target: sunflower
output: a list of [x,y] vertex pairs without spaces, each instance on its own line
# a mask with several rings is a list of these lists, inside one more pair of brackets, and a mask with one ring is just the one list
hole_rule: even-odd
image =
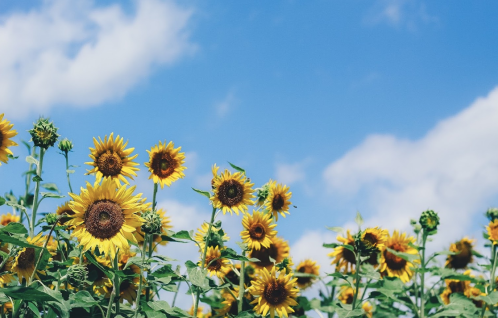
[[75,213],[67,224],[76,226],[72,236],[77,237],[84,250],[94,250],[97,246],[100,252],[112,257],[116,254],[116,247],[122,252],[128,251],[130,246],[128,240],[137,243],[135,235],[137,229],[142,225],[143,221],[137,214],[147,208],[148,204],[144,204],[140,194],[134,195],[135,186],[128,188],[124,185],[118,187],[112,178],[105,178],[100,186],[97,182],[93,187],[89,182],[86,189],[82,188],[80,195],[69,193],[73,200],[68,204]]
[[[19,282],[22,282],[23,277],[29,284],[29,280],[35,269],[36,254],[35,248],[31,247],[24,247],[16,256],[12,265],[11,271],[17,274]],[[38,235],[32,238],[30,237],[27,238],[27,242],[32,245],[42,247],[47,239],[47,236],[42,236],[42,233],[39,233]],[[51,236],[47,245],[47,249],[51,255],[55,255],[57,250],[57,243]],[[38,273],[44,273],[43,269],[38,268],[36,276],[34,277],[38,277]]]
[[149,153],[149,162],[146,162],[145,165],[151,173],[149,179],[153,179],[153,183],[160,183],[161,189],[166,185],[169,186],[175,181],[185,176],[183,172],[186,168],[183,164],[185,163],[185,153],[180,153],[181,147],[175,149],[172,141],[168,143],[159,141],[159,144],[146,151]]
[[[221,258],[221,252],[218,246],[213,247],[209,246],[206,253],[205,261],[205,265],[208,271],[210,276],[215,275],[222,279],[230,270],[230,264],[229,260],[225,258]],[[202,266],[201,264],[202,260],[197,265]]]
[[370,248],[375,248],[379,250],[379,251],[383,251],[385,248],[386,239],[388,235],[388,231],[386,230],[382,230],[377,227],[375,228],[368,228],[362,232],[361,239],[363,243],[366,246]]
[[288,317],[288,314],[295,311],[290,306],[298,306],[296,300],[298,293],[298,289],[296,285],[297,278],[293,278],[291,274],[287,274],[283,272],[278,272],[278,278],[275,266],[269,271],[265,268],[258,272],[258,276],[257,278],[248,289],[248,290],[253,296],[258,297],[251,303],[256,305],[253,310],[265,317],[269,311],[271,318],[274,318],[276,312],[279,317]]
[[254,190],[251,188],[254,184],[249,181],[244,174],[238,172],[231,174],[227,169],[222,174],[213,179],[214,181],[214,194],[211,198],[214,208],[222,209],[223,213],[230,212],[231,215],[233,210],[238,215],[240,210],[242,213],[247,211],[247,205],[251,205],[254,203],[251,199],[255,197],[253,194]]
[[[56,211],[56,215],[60,216],[61,215],[66,215],[58,222],[62,225],[66,225],[64,224],[69,221],[69,217],[73,215],[74,215],[74,213],[69,206],[69,202],[71,201],[67,201],[63,204],[57,207]],[[68,226],[68,230],[72,229],[72,227],[70,226]]]
[[224,300],[220,303],[224,306],[218,309],[215,309],[216,313],[216,316],[222,317],[226,317],[237,316],[238,312],[238,304],[237,299],[233,297],[234,294],[237,298],[239,294],[239,287],[235,287],[231,294],[228,289],[225,288],[221,293],[221,298]]
[[249,255],[250,258],[255,258],[261,261],[250,264],[257,269],[263,269],[261,268],[271,269],[274,265],[270,258],[270,257],[274,259],[276,263],[281,263],[284,259],[289,257],[289,253],[290,249],[288,243],[281,238],[277,237],[273,237],[270,244],[269,248],[261,247],[260,250],[252,250]]
[[[110,289],[112,289],[113,283],[101,269],[92,263],[87,263],[86,266],[89,274],[89,278],[94,279],[92,285],[93,292],[98,295],[104,295],[108,294]],[[96,258],[99,263],[105,268],[109,268],[110,264],[108,260],[104,260],[100,258]]]
[[[405,283],[409,281],[413,275],[414,264],[400,257],[393,254],[386,249],[383,251],[380,263],[380,271],[383,276],[398,277]],[[405,232],[401,234],[396,230],[394,230],[393,235],[388,237],[386,244],[387,247],[395,251],[415,255],[419,254],[416,248],[410,246],[410,243],[414,244],[416,239],[411,236],[407,237]],[[418,260],[414,261],[418,263]]]
[[241,236],[244,242],[247,243],[249,248],[252,249],[258,250],[262,247],[269,248],[271,243],[271,239],[277,234],[277,231],[273,230],[276,226],[276,224],[271,224],[270,214],[265,214],[261,212],[254,211],[252,216],[248,214],[244,215],[242,222],[244,229],[241,233]]
[[269,212],[274,216],[277,221],[279,212],[283,217],[287,216],[284,214],[290,214],[288,210],[289,210],[289,205],[291,204],[290,199],[293,193],[289,191],[289,187],[281,184],[277,185],[276,181],[271,181],[270,179],[269,186],[269,193],[267,199],[266,207]]
[[[340,271],[343,269],[345,273],[354,272],[353,268],[356,263],[356,259],[354,253],[348,249],[343,246],[336,246],[334,251],[328,254],[329,257],[335,257],[331,264],[336,264],[336,271]],[[345,245],[349,245],[354,247],[355,243],[354,239],[350,233],[350,230],[347,230],[347,237],[345,238],[339,235],[337,236],[337,240]]]
[[[119,299],[122,304],[125,300],[131,305],[133,305],[137,297],[137,293],[140,281],[140,268],[135,265],[131,265],[128,270],[129,274],[135,274],[132,278],[128,277],[124,279],[120,282],[119,295]],[[111,286],[107,286],[105,298],[110,298],[113,288],[112,283]],[[145,290],[142,290],[142,294],[145,294]],[[142,280],[143,284],[146,281]]]
[[473,262],[473,253],[472,255],[473,248],[473,244],[475,240],[468,239],[466,236],[462,239],[450,245],[450,251],[458,254],[452,255],[448,255],[446,260],[445,267],[449,268],[458,269],[466,269],[467,265]]
[[489,236],[489,241],[490,239],[493,243],[494,244],[498,244],[498,219],[495,220],[490,222],[488,226],[486,227],[487,231],[487,233]]
[[341,290],[339,291],[338,298],[343,304],[352,304],[353,302],[354,294],[354,290],[352,287],[344,285],[345,286],[341,286]]
[[[209,246],[223,246],[223,243],[229,241],[227,234],[222,231],[220,232],[221,228],[215,226],[211,226],[211,235],[210,242]],[[194,238],[197,243],[198,243],[200,247],[200,251],[204,250],[205,243],[207,240],[207,235],[209,228],[209,223],[205,222],[201,226],[197,231]],[[223,233],[223,236],[219,237],[219,233]],[[216,237],[217,239],[212,239]]]
[[[13,279],[13,275],[9,273],[11,270],[12,258],[9,258],[5,263],[0,269],[0,287],[2,287],[7,284],[11,282]],[[0,250],[8,255],[10,252],[7,244],[3,244],[0,248]],[[0,254],[0,264],[3,262],[4,258]]]
[[[299,263],[299,264],[296,268],[296,272],[307,274],[311,274],[317,276],[319,275],[319,270],[320,266],[316,264],[316,261],[313,261],[309,259],[307,259]],[[309,287],[313,284],[316,279],[316,277],[297,277],[297,284],[300,289],[305,289]]]
[[13,130],[13,124],[10,124],[10,122],[3,118],[5,114],[1,113],[0,116],[0,166],[2,162],[7,163],[8,155],[13,155],[12,151],[8,147],[19,145],[10,139],[18,134],[16,130]]
[[10,213],[9,213],[1,216],[0,224],[4,226],[5,226],[12,222],[19,222],[20,220],[20,216],[13,215]]
[[372,318],[373,316],[373,307],[368,301],[362,304],[362,309],[364,310],[366,318]]
[[3,307],[4,313],[11,312],[13,311],[13,306],[12,302],[7,302],[3,304],[2,303]]

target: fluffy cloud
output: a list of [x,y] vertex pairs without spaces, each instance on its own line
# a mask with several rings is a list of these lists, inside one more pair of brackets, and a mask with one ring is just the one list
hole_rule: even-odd
[[304,169],[306,164],[303,162],[299,162],[297,163],[289,164],[285,164],[281,163],[276,165],[276,180],[281,183],[288,185],[295,183],[299,181],[303,181],[306,177]]
[[7,112],[11,116],[23,116],[29,111],[44,112],[54,105],[68,105],[81,107],[92,106],[121,97],[140,80],[147,76],[154,66],[171,63],[194,49],[188,38],[187,25],[192,14],[191,10],[181,8],[171,1],[151,0],[137,0],[131,14],[118,4],[98,6],[89,0],[48,0],[43,2],[39,8],[26,12],[14,13],[0,18],[0,99],[0,112]]
[[495,200],[498,190],[498,148],[496,142],[498,135],[498,88],[495,88],[487,97],[479,98],[467,108],[454,116],[441,121],[422,138],[418,140],[403,140],[391,135],[374,135],[367,137],[365,141],[328,166],[324,172],[324,177],[330,191],[334,193],[347,194],[355,201],[361,200],[359,193],[366,194],[370,214],[367,218],[368,225],[379,225],[391,228],[407,229],[409,218],[417,218],[423,210],[430,208],[438,212],[441,218],[440,231],[435,240],[447,242],[472,231],[475,217],[482,214]]
[[427,11],[425,4],[415,0],[378,0],[370,10],[365,19],[366,24],[374,24],[385,23],[397,27],[403,26],[413,31],[417,29],[417,25],[437,22],[439,20],[434,16],[430,15]]

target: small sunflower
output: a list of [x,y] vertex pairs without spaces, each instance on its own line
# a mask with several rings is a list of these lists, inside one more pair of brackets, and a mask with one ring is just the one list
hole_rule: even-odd
[[14,125],[5,119],[3,119],[4,115],[3,112],[0,116],[0,166],[2,163],[7,163],[8,155],[13,155],[13,154],[9,147],[14,146],[19,145],[10,139],[18,134],[16,130],[12,129]]
[[146,151],[149,153],[149,162],[146,162],[145,165],[151,173],[149,179],[153,179],[153,183],[160,183],[161,189],[166,185],[169,186],[175,181],[185,176],[183,172],[186,168],[183,164],[185,163],[185,153],[180,153],[181,147],[175,149],[172,141],[168,143],[159,141],[159,144]]
[[270,244],[269,248],[261,247],[260,250],[252,250],[249,255],[250,258],[255,258],[260,260],[259,262],[251,263],[251,265],[257,269],[261,269],[265,268],[269,270],[274,266],[273,262],[270,259],[270,257],[275,260],[276,264],[282,262],[284,259],[289,257],[289,253],[290,249],[288,243],[281,238],[277,237],[273,237]]
[[[413,276],[413,272],[414,264],[404,259],[393,254],[386,249],[382,254],[380,266],[380,271],[383,276],[398,277],[406,284]],[[386,244],[386,247],[399,252],[416,255],[419,254],[417,250],[409,245],[410,243],[414,244],[416,239],[411,236],[407,237],[405,232],[401,234],[396,230],[394,230],[393,235],[388,237]]]
[[[9,283],[13,280],[13,276],[14,275],[10,274],[12,265],[12,258],[9,258],[5,264],[0,269],[0,287],[2,287]],[[5,252],[3,253],[9,254],[10,252],[7,244],[3,244],[0,248],[0,251]],[[0,254],[0,264],[3,263],[4,258]]]
[[140,170],[134,166],[140,165],[133,161],[139,154],[131,155],[134,149],[134,148],[125,149],[129,141],[123,143],[124,139],[118,135],[115,140],[112,132],[109,137],[105,136],[104,141],[99,137],[99,140],[93,138],[95,148],[90,148],[91,153],[89,155],[92,160],[91,162],[84,163],[93,166],[92,170],[87,170],[86,175],[96,173],[96,180],[98,183],[104,178],[112,178],[119,186],[121,181],[126,184],[130,184],[126,178],[133,179],[133,176],[137,176],[136,171]]
[[[208,247],[205,260],[205,265],[208,271],[210,276],[216,275],[217,277],[222,278],[230,271],[231,267],[229,260],[221,257],[221,252],[218,246],[214,247]],[[201,261],[197,265],[202,266]]]
[[215,309],[217,318],[218,317],[226,317],[237,316],[238,314],[238,304],[237,299],[235,299],[232,295],[238,296],[239,294],[239,288],[235,287],[231,294],[225,287],[221,293],[221,298],[224,300],[220,303],[224,306],[218,309]]
[[1,216],[0,224],[4,226],[5,226],[12,222],[19,222],[20,220],[20,216],[13,215],[10,213],[9,213]]
[[[319,275],[319,270],[320,266],[316,264],[316,261],[313,261],[309,259],[307,259],[303,261],[296,267],[296,272],[302,273],[305,274],[311,274],[317,276]],[[297,284],[300,289],[305,289],[309,287],[313,284],[316,279],[316,277],[297,277]]]
[[135,186],[128,188],[124,185],[118,187],[114,181],[110,178],[105,178],[100,186],[97,182],[93,187],[89,182],[86,189],[82,188],[80,195],[69,193],[73,200],[69,204],[71,210],[75,212],[68,224],[73,225],[75,229],[72,236],[77,237],[84,250],[93,250],[98,247],[100,252],[113,257],[116,253],[116,247],[122,252],[128,251],[130,246],[128,241],[138,243],[135,235],[137,229],[142,225],[143,221],[137,214],[146,209],[148,205],[144,204],[140,194],[134,195]]
[[[328,254],[329,257],[335,257],[331,264],[336,264],[336,271],[340,271],[342,270],[346,273],[354,272],[354,268],[356,263],[356,259],[354,253],[348,249],[344,248],[344,246],[336,246],[334,251]],[[355,241],[351,234],[349,230],[347,230],[347,237],[345,238],[339,235],[337,236],[337,240],[345,245],[349,245],[354,247]]]
[[453,243],[450,247],[450,251],[458,254],[452,255],[448,255],[446,260],[445,267],[449,268],[460,269],[466,269],[467,265],[473,262],[473,253],[472,255],[474,241],[476,240],[472,240],[466,237],[457,242]]
[[488,226],[486,227],[487,231],[487,233],[489,236],[489,240],[493,242],[494,245],[498,244],[498,219],[495,220],[490,222]]
[[[69,206],[69,202],[71,201],[67,201],[63,204],[57,207],[56,211],[56,215],[60,216],[61,215],[65,214],[66,217],[63,217],[59,222],[60,224],[65,225],[66,222],[69,221],[69,217],[73,215],[74,215],[74,213]],[[68,229],[72,229],[72,227],[68,227]]]
[[278,278],[275,266],[269,271],[265,268],[258,272],[258,276],[251,286],[248,290],[253,296],[257,297],[251,304],[256,304],[253,310],[265,317],[269,311],[271,318],[274,318],[276,312],[279,317],[288,317],[288,314],[295,311],[290,307],[299,305],[296,301],[298,293],[298,289],[296,285],[297,278],[293,278],[291,274],[287,274],[283,272],[278,272]]
[[362,304],[362,309],[364,310],[366,318],[372,318],[373,316],[373,307],[368,301]]
[[362,241],[367,247],[379,249],[377,250],[382,251],[385,249],[385,245],[388,234],[388,230],[382,230],[377,227],[375,228],[368,228],[363,231],[361,238]]
[[[447,305],[450,303],[450,295],[454,293],[458,293],[462,294],[467,295],[470,288],[470,284],[471,282],[466,280],[464,281],[456,280],[448,279],[450,280],[445,280],[446,286],[445,290],[443,292],[440,296],[444,303]],[[464,275],[468,275],[470,274],[470,270],[469,270],[464,273]]]
[[[222,231],[220,232],[221,228],[215,226],[211,226],[211,232],[210,245],[208,245],[212,247],[219,246],[223,246],[224,242],[228,242],[229,238],[226,233]],[[200,251],[204,250],[205,243],[207,240],[207,235],[209,228],[209,223],[205,222],[201,226],[197,231],[194,238],[197,243],[198,243],[200,247]],[[220,237],[219,233],[223,233],[223,236]],[[217,238],[219,239],[212,239]]]
[[286,214],[290,214],[288,210],[291,204],[290,199],[293,193],[289,191],[289,187],[281,184],[277,185],[276,181],[271,181],[270,179],[269,186],[269,193],[267,199],[266,207],[269,212],[272,213],[276,220],[278,220],[278,212],[284,217],[286,217],[285,213]]
[[352,287],[348,286],[341,286],[341,290],[339,292],[338,299],[344,304],[352,304],[353,302],[354,294],[354,290]]
[[255,185],[249,181],[244,174],[238,172],[231,174],[227,169],[222,174],[213,179],[214,183],[214,194],[211,198],[214,207],[222,210],[224,215],[227,212],[239,214],[239,212],[247,212],[247,205],[252,205],[253,203],[252,198],[254,198],[252,186]]
[[261,212],[254,211],[252,216],[248,214],[244,215],[242,222],[244,229],[241,233],[242,238],[244,243],[247,243],[249,248],[252,249],[258,250],[262,247],[269,248],[271,243],[271,239],[277,234],[277,231],[273,230],[276,226],[276,224],[271,224],[270,214],[266,214]]

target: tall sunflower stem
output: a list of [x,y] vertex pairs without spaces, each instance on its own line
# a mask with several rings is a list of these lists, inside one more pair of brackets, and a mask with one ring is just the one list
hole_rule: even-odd
[[[497,254],[498,250],[496,245],[492,244],[492,267],[490,275],[489,285],[487,288],[487,294],[489,295],[494,289],[495,281],[495,277],[497,264],[497,260],[498,256]],[[486,310],[486,305],[483,305],[480,317],[483,318]]]
[[[153,250],[153,235],[148,235],[147,239],[146,241],[144,237],[144,245],[148,245],[148,259],[149,261],[152,256]],[[149,302],[150,298],[150,287],[151,286],[147,285],[146,290],[146,302]],[[144,250],[145,252],[145,249]]]
[[[242,312],[243,308],[243,302],[245,290],[244,291],[245,286],[244,284],[245,276],[244,271],[245,273],[245,262],[243,259],[241,262],[241,266],[239,282],[240,282],[239,288],[238,303],[238,312],[239,314]],[[245,251],[242,251],[242,256],[245,256]]]
[[42,147],[40,147],[39,162],[37,169],[36,174],[38,177],[35,185],[35,189],[32,214],[30,228],[30,237],[33,238],[34,236],[34,230],[36,223],[36,215],[38,208],[39,202],[38,202],[41,174],[42,174],[43,160],[45,152],[45,149]]
[[41,250],[38,258],[36,263],[35,264],[34,269],[31,275],[28,286],[32,283],[37,271],[39,265],[47,246],[53,232],[56,226],[59,222],[59,221],[62,217],[62,215],[59,215],[55,223],[53,224],[49,233],[47,236],[47,238],[44,243],[42,250]]
[[136,308],[134,317],[137,318],[140,310],[140,301],[142,290],[142,283],[143,279],[142,278],[144,274],[143,269],[145,259],[146,249],[147,244],[146,243],[148,239],[149,234],[145,232],[144,243],[142,249],[140,273],[140,278],[136,301]]
[[[208,226],[208,230],[206,236],[206,240],[203,253],[202,256],[202,260],[201,265],[203,269],[206,265],[205,262],[209,243],[209,239],[211,235],[212,228],[212,224],[214,223],[216,211],[217,209],[213,207],[210,221]],[[201,290],[197,289],[194,304],[194,314],[196,317],[198,308],[199,303],[200,291]]]
[[179,293],[180,285],[182,281],[180,280],[178,283],[177,288],[174,295],[172,302],[171,307],[174,307],[175,305],[178,293]]
[[156,197],[158,190],[158,183],[154,183],[153,197],[152,204],[152,210],[154,211],[156,207]]
[[68,153],[64,153],[66,164],[66,173],[68,185],[71,193],[74,193],[72,189],[71,183],[70,180],[70,175],[68,171],[69,169],[68,157]]
[[[31,174],[29,173],[26,174],[25,185],[25,192],[23,205],[27,208],[27,199],[29,194],[29,190],[31,183]],[[30,155],[33,156],[35,155],[35,148],[33,145],[30,150]],[[31,162],[29,163],[28,172],[32,170],[32,166],[33,164]],[[21,211],[20,217],[20,223],[23,223],[23,214]],[[29,222],[29,218],[27,215],[26,219],[28,220],[28,224]],[[25,213],[26,213],[25,209],[24,212]],[[22,209],[20,210],[23,211]]]
[[[116,295],[119,291],[120,286],[119,281],[119,276],[115,274],[114,273],[114,277],[113,288],[110,297],[107,310],[106,318],[110,318],[111,316],[112,309]],[[118,267],[117,262],[118,264],[118,260],[119,248],[113,260],[113,266],[116,271]],[[116,310],[116,315],[118,314],[119,308],[117,305]],[[119,299],[118,297],[118,301],[119,303]]]
[[361,278],[359,273],[360,271],[360,258],[361,256],[359,252],[357,251],[355,255],[356,257],[356,265],[355,270],[356,268],[355,277],[355,289],[353,298],[352,309],[355,310],[356,308],[356,303],[358,298],[359,288]]
[[425,318],[425,306],[424,295],[425,271],[426,267],[425,258],[426,243],[428,234],[424,231],[422,237],[422,247],[421,264],[422,268],[421,277],[420,298],[420,313],[419,317],[421,318]]

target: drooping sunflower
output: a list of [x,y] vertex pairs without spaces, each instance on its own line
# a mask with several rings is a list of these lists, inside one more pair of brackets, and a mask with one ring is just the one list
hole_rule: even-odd
[[[225,258],[221,258],[221,252],[218,246],[213,247],[209,246],[206,253],[205,261],[205,265],[208,271],[210,276],[216,275],[217,277],[222,278],[230,271],[231,267],[229,260]],[[199,266],[203,266],[201,263],[202,259],[198,264]]]
[[[29,284],[29,280],[34,271],[35,267],[36,259],[36,254],[35,248],[31,247],[26,247],[21,250],[14,259],[11,269],[12,272],[17,274],[19,282],[22,282],[23,277]],[[38,235],[32,238],[30,237],[27,238],[27,242],[32,245],[42,247],[47,239],[47,236],[42,236],[42,233],[39,233]],[[56,254],[57,248],[57,243],[51,236],[47,245],[47,249],[52,256]],[[38,279],[38,273],[44,273],[44,268],[38,268],[37,272],[34,277]]]
[[273,237],[270,244],[269,248],[261,247],[260,250],[252,250],[249,254],[249,258],[255,258],[260,260],[259,262],[251,263],[251,265],[257,269],[261,269],[265,268],[269,270],[275,265],[273,263],[270,259],[270,257],[274,259],[276,263],[281,263],[284,259],[289,257],[290,249],[288,243],[281,238],[277,237]]
[[20,216],[13,215],[10,213],[9,213],[1,216],[0,224],[4,226],[5,226],[12,222],[19,222],[20,220]]
[[[413,276],[413,272],[414,264],[390,252],[386,249],[382,254],[380,261],[380,271],[383,276],[398,277],[406,284]],[[386,244],[387,247],[395,251],[410,254],[417,255],[418,251],[409,245],[410,243],[415,244],[415,238],[411,236],[407,237],[406,233],[401,234],[396,230],[394,230],[393,235],[388,237]]]
[[494,219],[496,220],[491,221],[487,227],[486,226],[487,233],[489,236],[489,240],[493,242],[494,245],[498,244],[498,219]]
[[289,214],[289,207],[291,204],[290,199],[293,193],[289,191],[289,187],[281,184],[277,185],[276,181],[271,181],[270,179],[269,186],[269,193],[267,198],[266,209],[271,212],[277,221],[279,212],[283,217],[287,216],[284,214]]
[[8,155],[13,155],[13,154],[9,147],[14,146],[19,145],[10,139],[18,134],[16,130],[12,129],[14,125],[5,119],[3,119],[4,113],[0,114],[0,166],[2,163],[7,163]]
[[122,252],[128,251],[130,247],[128,240],[137,243],[135,235],[137,229],[142,225],[143,221],[137,214],[141,211],[145,210],[148,206],[141,197],[141,194],[133,195],[136,186],[128,188],[124,185],[118,187],[112,178],[104,178],[102,184],[96,183],[93,187],[89,182],[86,189],[82,188],[80,195],[69,193],[73,200],[69,204],[71,210],[75,212],[68,224],[73,225],[75,229],[72,236],[77,237],[84,250],[94,250],[98,247],[100,252],[112,257],[115,256],[117,247]]
[[361,239],[362,241],[367,247],[374,248],[379,249],[377,250],[382,251],[385,249],[385,245],[388,234],[387,230],[380,229],[378,227],[374,228],[369,228],[365,229],[362,233]]
[[[223,232],[223,236],[219,235],[221,229],[215,226],[211,226],[211,238],[209,239],[210,245],[208,246],[223,246],[224,242],[228,242],[229,238],[227,234]],[[200,247],[200,251],[204,251],[205,243],[207,240],[207,235],[209,228],[209,223],[205,222],[201,226],[197,231],[194,238],[198,243]]]
[[[320,266],[315,263],[317,262],[309,259],[307,259],[299,263],[299,264],[296,268],[296,272],[302,273],[305,274],[311,274],[317,276],[319,275],[319,270]],[[300,289],[305,289],[309,287],[316,281],[316,277],[297,277],[297,284]]]
[[269,271],[265,268],[264,268],[258,272],[257,278],[252,282],[252,286],[248,288],[248,291],[257,298],[251,303],[256,305],[253,310],[265,317],[269,311],[271,318],[274,318],[276,312],[279,317],[288,317],[288,314],[295,311],[290,307],[297,305],[296,299],[298,294],[298,289],[296,285],[297,278],[293,278],[293,274],[287,274],[283,272],[277,272],[275,266]]
[[258,211],[254,211],[252,216],[248,214],[245,214],[242,220],[244,230],[240,233],[244,243],[247,243],[250,249],[258,250],[262,247],[269,248],[271,243],[271,239],[278,233],[274,229],[277,224],[271,224],[270,214],[266,214]]
[[222,174],[213,179],[214,183],[214,194],[211,198],[214,209],[215,208],[221,209],[224,215],[227,212],[239,214],[239,212],[246,212],[248,209],[247,205],[251,205],[254,203],[251,199],[255,197],[253,194],[254,190],[252,188],[254,184],[249,181],[244,174],[238,172],[231,174],[227,169]]
[[473,255],[472,253],[475,241],[468,238],[469,237],[465,237],[459,241],[452,243],[450,247],[450,251],[458,254],[452,255],[448,255],[446,260],[445,267],[449,268],[458,269],[463,269],[467,268],[467,265],[473,262]]
[[[355,256],[353,252],[343,246],[336,246],[333,252],[327,255],[332,258],[335,257],[331,264],[336,264],[336,271],[341,271],[342,269],[344,273],[353,273],[356,262]],[[339,235],[337,236],[337,240],[345,245],[349,245],[354,247],[355,241],[349,230],[347,230],[347,237],[345,238]]]
[[146,162],[145,165],[151,173],[149,179],[153,179],[153,183],[159,183],[162,189],[166,183],[168,187],[173,182],[185,176],[183,172],[186,168],[183,164],[185,163],[185,153],[180,153],[181,147],[175,148],[173,142],[168,143],[159,141],[159,144],[146,151],[149,153],[149,162]]
[[[13,279],[13,275],[10,273],[11,269],[12,262],[12,258],[9,258],[5,263],[0,269],[0,287],[2,287],[7,284],[11,282]],[[3,253],[9,254],[10,252],[7,244],[3,244],[0,248],[0,251],[5,252]],[[4,259],[0,254],[0,264],[2,264]]]

